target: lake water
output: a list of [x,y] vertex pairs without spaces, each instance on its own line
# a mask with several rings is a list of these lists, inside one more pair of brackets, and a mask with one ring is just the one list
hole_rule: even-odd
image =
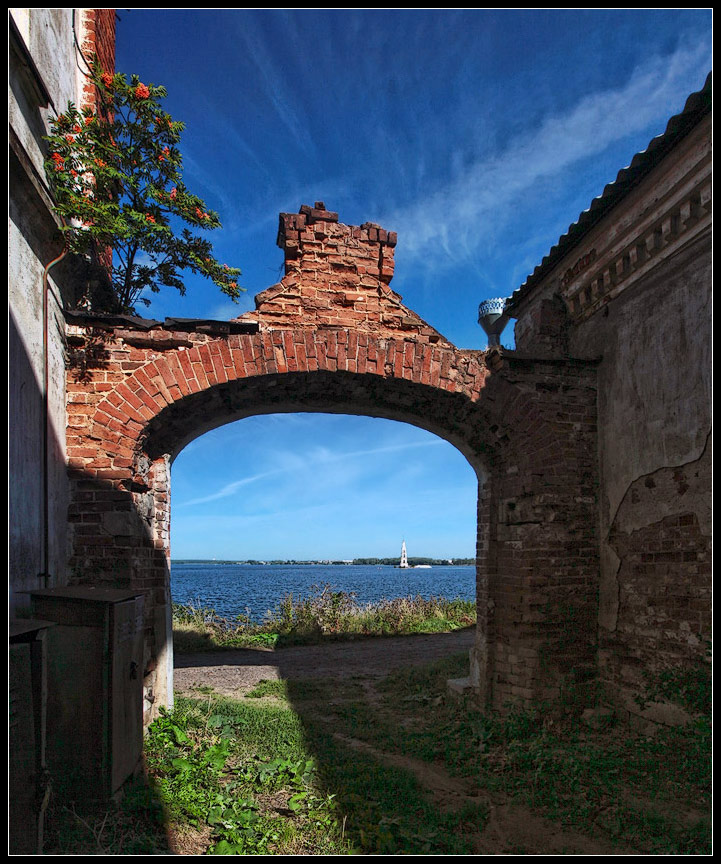
[[248,612],[253,620],[261,621],[268,610],[275,608],[282,597],[290,593],[296,596],[308,596],[313,586],[330,585],[335,590],[356,594],[356,600],[360,605],[381,600],[408,596],[428,598],[434,596],[475,600],[475,568],[471,566],[434,566],[428,569],[402,569],[380,565],[251,565],[203,562],[199,563],[173,563],[171,569],[172,602],[212,608],[223,617],[233,618]]

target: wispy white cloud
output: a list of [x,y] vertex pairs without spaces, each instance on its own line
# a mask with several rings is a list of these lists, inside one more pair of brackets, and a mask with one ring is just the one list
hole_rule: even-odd
[[319,448],[315,453],[318,462],[329,461],[347,460],[366,457],[412,449],[421,448],[434,447],[445,443],[439,439],[425,441],[394,444],[375,447],[372,448],[339,453],[326,448]]
[[295,106],[287,77],[284,76],[279,68],[276,57],[269,48],[266,37],[261,28],[245,18],[237,32],[244,43],[247,58],[253,62],[258,78],[262,85],[270,103],[274,108],[279,119],[286,128],[293,141],[309,153],[315,153],[315,146],[306,122]]
[[670,57],[655,57],[638,67],[623,87],[587,95],[565,114],[547,117],[533,133],[513,142],[501,153],[475,162],[461,172],[457,171],[453,179],[410,205],[382,216],[382,225],[392,225],[403,237],[404,249],[410,257],[422,256],[425,265],[443,266],[464,256],[471,258],[496,233],[506,219],[512,203],[533,187],[535,183],[559,174],[575,163],[600,153],[622,138],[654,125],[661,126],[669,116],[669,110],[681,111],[691,80],[701,86],[710,61],[710,44],[705,40],[678,50]]
[[[193,192],[202,196],[210,206],[218,209],[222,225],[225,230],[235,231],[239,223],[237,203],[228,185],[219,181],[217,171],[211,168],[207,158],[196,159],[191,155],[191,151],[186,147],[183,158],[184,178]],[[204,235],[213,240],[212,231]]]
[[280,470],[272,470],[243,478],[224,485],[221,489],[212,494],[184,502],[185,506],[189,506],[206,503],[216,500],[234,495],[237,491],[243,487],[263,479],[282,473]]
[[[235,495],[241,488],[272,477],[287,476],[293,471],[314,472],[332,463],[341,464],[347,466],[355,460],[364,460],[369,457],[421,448],[435,447],[444,443],[439,439],[420,442],[414,442],[386,445],[365,449],[342,452],[334,451],[325,447],[315,447],[305,459],[288,451],[277,451],[272,458],[273,462],[280,463],[280,467],[252,475],[226,484],[211,494],[183,502],[180,506],[191,506],[208,503]],[[332,478],[334,485],[339,483],[337,472]],[[316,477],[315,482],[319,485],[322,478]]]

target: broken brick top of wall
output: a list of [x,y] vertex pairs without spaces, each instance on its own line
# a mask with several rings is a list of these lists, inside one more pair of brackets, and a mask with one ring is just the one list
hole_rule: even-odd
[[401,302],[402,298],[388,287],[394,272],[394,249],[397,238],[395,232],[385,230],[376,224],[367,222],[360,226],[350,226],[339,222],[337,213],[327,210],[323,202],[315,202],[314,208],[304,204],[297,214],[281,213],[277,242],[284,252],[285,277],[280,282],[255,296],[256,310],[240,316],[240,320],[257,322],[262,330],[293,327],[326,328],[348,328],[382,337],[411,339],[420,342],[451,345],[446,339]]

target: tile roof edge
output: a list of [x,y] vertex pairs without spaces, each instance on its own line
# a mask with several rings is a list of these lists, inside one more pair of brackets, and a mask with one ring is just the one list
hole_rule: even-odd
[[589,206],[567,230],[520,287],[506,301],[506,310],[512,313],[513,308],[567,255],[610,210],[622,201],[663,158],[711,112],[712,76],[710,71],[702,89],[689,95],[682,111],[668,119],[665,131],[651,140],[646,149],[635,154],[629,165],[619,171],[615,180],[605,186],[601,195],[593,199]]

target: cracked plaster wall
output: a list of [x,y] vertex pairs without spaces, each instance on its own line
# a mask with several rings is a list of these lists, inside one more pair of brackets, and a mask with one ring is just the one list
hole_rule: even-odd
[[710,237],[705,236],[572,331],[569,347],[572,356],[603,356],[599,369],[598,433],[600,486],[599,517],[600,524],[599,659],[602,677],[613,682],[629,710],[635,710],[629,694],[643,684],[643,675],[702,652],[710,626],[711,328],[711,272]]

